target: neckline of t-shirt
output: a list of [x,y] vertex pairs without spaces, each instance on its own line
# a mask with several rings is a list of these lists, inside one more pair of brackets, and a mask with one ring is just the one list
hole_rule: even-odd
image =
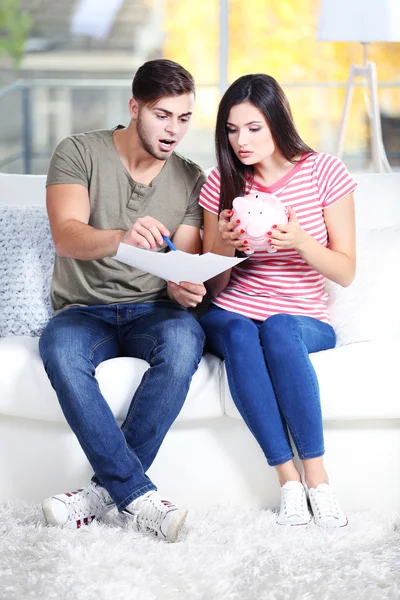
[[130,182],[134,185],[147,190],[151,190],[156,180],[161,177],[162,174],[165,173],[167,165],[170,161],[166,160],[164,165],[160,172],[156,175],[152,181],[152,184],[149,186],[141,182],[135,181],[129,172],[124,165],[118,152],[115,144],[113,135],[115,130],[121,129],[125,129],[124,125],[120,124],[110,130],[110,137],[109,137],[113,153],[115,158],[123,171],[127,176]]
[[269,186],[265,186],[256,180],[253,180],[253,184],[261,191],[269,193],[273,193],[275,192],[287,184],[290,179],[303,167],[308,157],[311,156],[311,153],[307,153],[302,155],[300,159],[285,175]]

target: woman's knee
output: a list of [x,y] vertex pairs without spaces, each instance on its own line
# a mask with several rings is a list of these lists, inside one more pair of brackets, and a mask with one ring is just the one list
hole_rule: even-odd
[[298,335],[297,322],[296,316],[284,313],[282,314],[275,314],[265,320],[261,327],[261,333],[271,339],[289,339]]
[[261,327],[260,334],[264,350],[270,354],[271,353],[285,356],[293,347],[298,345],[301,341],[301,337],[297,328],[295,316],[288,314],[276,314],[266,319]]
[[294,315],[289,314],[285,313],[278,313],[280,314],[275,314],[267,318],[263,323],[262,328],[265,328],[266,330],[275,331],[273,332],[282,331],[295,330],[298,318]]
[[306,349],[308,353],[329,349],[335,346],[336,337],[333,328],[328,324],[309,317],[286,314],[278,314],[270,317],[263,323],[260,334],[262,339],[263,346],[271,351],[283,352],[285,348],[298,348],[300,351]]
[[258,331],[256,326],[249,318],[237,313],[219,310],[217,311],[210,311],[210,314],[201,318],[200,322],[206,333],[208,339],[212,339],[215,335],[228,344],[234,343],[238,347],[242,347],[252,339],[258,338]]

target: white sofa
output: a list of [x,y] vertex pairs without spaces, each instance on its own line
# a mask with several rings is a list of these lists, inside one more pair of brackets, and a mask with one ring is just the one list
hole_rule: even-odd
[[[329,284],[333,320],[338,336],[338,347],[311,355],[320,383],[325,432],[327,468],[343,505],[348,511],[384,505],[400,506],[400,389],[397,372],[400,366],[400,174],[365,174],[355,176],[359,183],[356,198],[358,248],[358,275],[351,287],[344,289]],[[259,448],[236,411],[229,392],[223,365],[216,357],[206,353],[193,380],[184,408],[169,433],[149,473],[163,494],[182,504],[205,506],[224,503],[271,507],[278,506],[279,489],[274,470],[268,466]],[[69,490],[87,484],[91,475],[91,469],[74,436],[65,422],[56,397],[46,377],[38,352],[38,337],[8,335],[0,339],[0,500],[20,498],[35,502],[50,494]],[[97,370],[99,384],[117,419],[122,419],[147,364],[137,359],[118,358],[102,363]],[[2,205],[44,205],[45,176],[0,175],[0,267],[8,259],[9,247],[2,231]],[[0,322],[7,318],[8,311],[4,299],[5,279],[0,281]]]

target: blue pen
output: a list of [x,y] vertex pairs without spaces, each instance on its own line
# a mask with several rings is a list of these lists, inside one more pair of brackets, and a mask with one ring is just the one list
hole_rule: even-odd
[[171,250],[175,251],[177,250],[176,248],[169,238],[168,236],[162,235],[163,238]]

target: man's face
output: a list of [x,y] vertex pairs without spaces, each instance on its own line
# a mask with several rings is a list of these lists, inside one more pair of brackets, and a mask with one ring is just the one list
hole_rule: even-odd
[[[153,104],[141,104],[131,99],[133,112],[132,116],[136,119],[136,125],[138,136],[144,150],[154,158],[160,160],[166,160],[171,154],[188,129],[192,113],[194,101],[194,97],[192,93],[189,93],[178,96],[171,96],[163,97]],[[134,109],[136,103],[136,109]]]

